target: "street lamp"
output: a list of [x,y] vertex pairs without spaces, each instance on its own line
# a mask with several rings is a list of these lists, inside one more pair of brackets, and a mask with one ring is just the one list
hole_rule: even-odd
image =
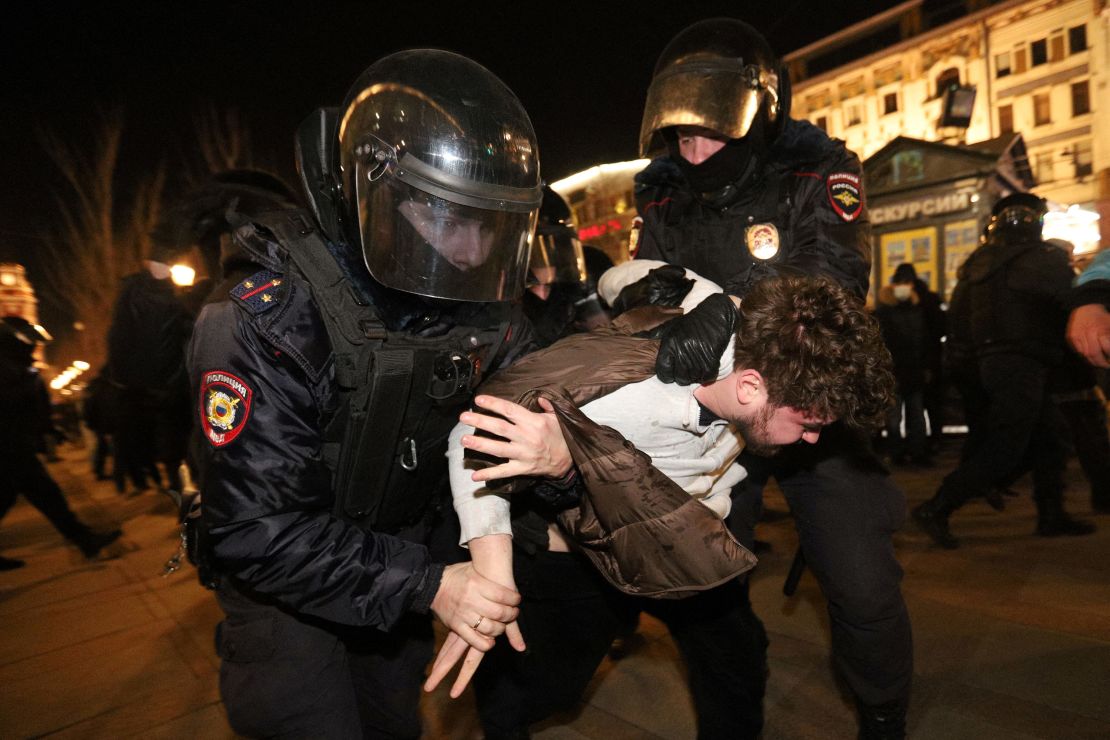
[[175,264],[170,267],[170,274],[172,282],[176,285],[182,287],[188,287],[194,284],[196,272],[194,268],[183,264]]

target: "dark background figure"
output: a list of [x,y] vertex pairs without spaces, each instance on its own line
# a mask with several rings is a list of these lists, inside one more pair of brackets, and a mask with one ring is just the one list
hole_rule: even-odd
[[948,518],[971,498],[985,495],[1028,463],[1032,468],[1035,500],[1038,514],[1036,533],[1042,536],[1083,535],[1095,531],[1092,524],[1072,519],[1063,509],[1063,472],[1066,459],[1060,413],[1050,395],[1049,380],[1065,358],[1065,303],[1074,277],[1066,254],[1041,240],[1042,219],[1047,209],[1044,200],[1029,193],[1013,193],[995,203],[987,239],[962,265],[950,309],[950,322],[957,339],[970,353],[976,377],[967,392],[983,394],[973,413],[978,429],[969,438],[957,468],[947,476],[934,496],[913,510],[913,519],[940,546],[951,549],[960,545],[949,529]]
[[604,253],[580,242],[574,229],[569,206],[559,194],[545,184],[543,197],[531,253],[527,289],[523,297],[524,312],[533,327],[538,344],[545,347],[562,337],[575,332],[588,330],[608,323],[608,314],[597,296],[597,279],[612,263]]
[[[927,373],[926,358],[928,331],[924,308],[915,290],[916,272],[911,264],[904,263],[895,268],[891,284],[880,288],[875,313],[882,330],[884,341],[892,356],[897,389],[897,401],[888,413],[885,426],[887,451],[894,464],[910,462],[927,467],[933,463],[927,448],[924,394]],[[901,429],[903,418],[907,435],[903,439]]]
[[[667,149],[636,177],[636,199],[643,225],[636,256],[661,260],[693,270],[741,298],[762,277],[793,271],[831,277],[862,299],[869,285],[871,243],[859,158],[810,123],[789,118],[789,76],[763,37],[748,25],[733,19],[713,19],[696,24],[675,37],[660,57],[648,94],[641,132],[641,154]],[[902,570],[894,556],[892,536],[905,519],[905,499],[871,450],[869,442],[841,425],[832,425],[810,449],[790,449],[772,460],[744,452],[740,459],[750,476],[735,492],[729,523],[742,543],[751,548],[762,503],[763,483],[774,474],[793,512],[804,556],[828,600],[834,662],[856,698],[862,737],[903,737],[914,662],[910,622],[900,588]],[[705,607],[714,610],[727,603],[730,616],[716,611],[705,618],[731,619],[735,638],[720,645],[711,662],[689,666],[701,731],[708,736],[737,737],[757,734],[762,724],[762,691],[740,692],[749,677],[765,675],[767,638],[751,608],[745,583],[732,583],[732,596]],[[696,310],[666,326],[657,369],[660,378],[689,383],[709,377],[726,338],[711,330],[719,324]],[[695,110],[701,127],[687,126]],[[693,597],[686,608],[697,610],[700,597]]]
[[1065,432],[1089,486],[1091,507],[1094,511],[1102,513],[1110,512],[1110,434],[1108,430],[1105,398],[1097,385],[1094,369],[1075,353],[1067,352],[1062,362],[1049,377],[1048,392],[1065,420]]
[[[42,436],[52,428],[53,423],[50,418],[48,390],[33,363],[33,354],[36,346],[44,341],[43,335],[27,321],[19,317],[7,316],[0,323],[0,452],[0,520],[10,509],[21,492],[30,503],[46,517],[60,534],[77,547],[89,559],[95,558],[102,549],[120,537],[122,531],[96,532],[80,521],[70,509],[61,490],[36,454],[42,451]],[[24,565],[23,561],[0,557],[0,570],[9,570]]]
[[296,132],[296,158],[307,208],[240,209],[219,269],[222,279],[197,318],[188,358],[194,411],[199,419],[191,451],[203,499],[203,556],[215,577],[216,597],[224,614],[215,638],[221,661],[220,690],[232,728],[246,736],[419,738],[420,688],[433,648],[432,612],[475,649],[487,650],[515,617],[516,593],[463,564],[447,485],[446,440],[480,379],[528,345],[528,325],[518,305],[528,264],[526,251],[542,196],[535,134],[518,98],[483,66],[451,52],[415,49],[383,57],[357,77],[341,107],[317,109]]
[[124,278],[114,308],[108,335],[107,376],[119,389],[121,414],[114,438],[117,465],[129,475],[137,494],[145,489],[148,475],[159,486],[164,475],[170,490],[181,491],[179,467],[184,460],[191,420],[185,364],[185,348],[191,332],[193,317],[181,300],[170,277],[169,264],[175,255],[173,250],[161,249],[157,248],[145,264],[145,269]]
[[[116,387],[104,372],[99,372],[89,383],[84,393],[83,406],[83,419],[86,426],[93,434],[95,441],[92,459],[92,469],[97,480],[113,479],[119,493],[125,493],[124,469],[114,451],[114,440],[117,428],[120,421],[121,398]],[[108,474],[109,459],[112,465],[112,475]]]
[[180,197],[163,214],[151,234],[152,241],[166,252],[179,253],[197,247],[203,264],[203,276],[182,298],[191,313],[196,314],[213,288],[221,282],[228,254],[230,234],[238,224],[231,222],[245,214],[259,214],[288,208],[299,203],[299,198],[289,185],[275,175],[262,170],[246,168],[235,168],[214,173]]
[[943,429],[945,422],[944,404],[947,382],[944,372],[943,348],[947,332],[947,319],[942,300],[938,293],[929,289],[928,284],[917,275],[912,265],[908,265],[914,273],[914,291],[923,312],[925,334],[923,403],[929,424],[929,433],[928,454],[933,455],[939,452],[943,437]]

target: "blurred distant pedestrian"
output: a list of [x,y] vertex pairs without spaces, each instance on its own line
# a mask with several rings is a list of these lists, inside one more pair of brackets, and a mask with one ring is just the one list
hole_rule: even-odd
[[104,373],[99,373],[88,385],[85,392],[83,408],[83,417],[86,427],[94,434],[95,442],[92,460],[92,469],[97,480],[106,480],[110,478],[107,466],[111,457],[114,471],[118,469],[120,476],[116,484],[120,493],[124,493],[123,471],[113,451],[113,439],[118,421],[119,398],[115,398],[114,388],[111,382]]
[[947,379],[944,374],[943,350],[947,329],[947,317],[942,305],[942,301],[938,293],[929,289],[928,284],[918,276],[912,265],[907,265],[914,276],[913,289],[921,308],[924,320],[924,370],[923,403],[929,426],[927,451],[931,455],[938,451],[942,440],[944,417],[943,407]]
[[[180,491],[179,466],[184,459],[191,419],[184,355],[193,318],[176,294],[170,275],[171,252],[160,252],[145,262],[145,269],[124,278],[114,310],[108,337],[108,377],[120,387],[121,419],[114,438],[117,465],[122,465],[131,477],[137,491],[142,491],[154,460],[162,463],[170,489]],[[156,485],[160,476],[155,471]]]
[[[0,519],[8,512],[21,492],[51,523],[64,537],[79,548],[86,557],[95,558],[102,548],[115,541],[122,534],[118,529],[107,532],[95,532],[78,520],[69,507],[60,489],[37,456],[43,431],[50,423],[43,401],[46,387],[33,363],[33,352],[37,344],[43,341],[42,334],[23,318],[9,316],[0,321]],[[0,570],[9,570],[23,566],[23,561],[0,557]]]
[[[895,269],[891,284],[881,288],[877,299],[876,316],[881,327],[884,341],[892,356],[897,389],[897,402],[888,412],[886,426],[888,452],[894,464],[903,464],[909,461],[919,465],[932,465],[927,449],[926,426],[924,407],[924,392],[927,374],[925,361],[928,337],[924,308],[915,290],[916,273],[912,265],[904,262]],[[900,431],[904,415],[906,435],[904,440]]]

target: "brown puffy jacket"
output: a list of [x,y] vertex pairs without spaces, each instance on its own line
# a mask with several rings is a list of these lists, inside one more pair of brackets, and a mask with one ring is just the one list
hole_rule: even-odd
[[[659,342],[630,335],[650,329],[675,315],[678,310],[647,307],[623,314],[610,327],[571,336],[526,357],[484,383],[480,392],[514,401],[534,411],[539,411],[538,398],[545,397],[552,403],[576,467],[587,492],[577,506],[559,513],[558,524],[612,585],[627,594],[665,598],[680,598],[719,585],[753,568],[757,558],[734,538],[721,519],[653,466],[651,459],[612,428],[593,423],[579,407],[628,384],[652,377]],[[532,480],[514,479],[489,486],[503,492],[514,492],[529,486]],[[473,465],[483,467],[492,463],[471,458]]]

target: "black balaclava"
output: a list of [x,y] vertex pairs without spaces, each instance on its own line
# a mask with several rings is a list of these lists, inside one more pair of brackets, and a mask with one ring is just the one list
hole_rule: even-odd
[[668,128],[663,133],[670,157],[680,169],[691,188],[705,202],[711,205],[724,204],[758,172],[761,164],[765,159],[766,144],[761,117],[757,116],[746,136],[736,139],[729,139],[722,148],[700,164],[692,164],[679,153],[677,132],[675,128]]

